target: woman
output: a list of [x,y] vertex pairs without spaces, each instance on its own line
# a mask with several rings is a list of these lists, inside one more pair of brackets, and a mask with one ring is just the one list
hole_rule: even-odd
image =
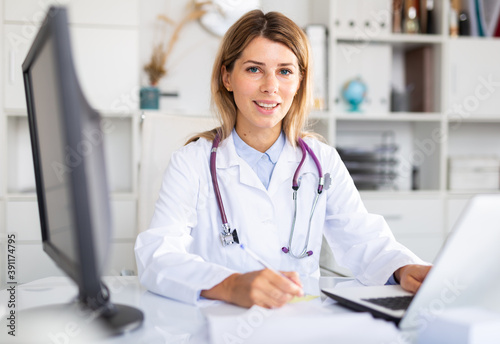
[[[173,155],[167,170],[150,228],[137,237],[136,254],[141,282],[153,292],[193,304],[201,298],[218,299],[242,306],[280,307],[294,297],[303,295],[301,280],[310,277],[319,277],[319,259],[322,236],[326,237],[339,263],[349,268],[363,284],[384,284],[393,278],[409,291],[416,291],[430,268],[408,250],[397,243],[382,217],[367,213],[353,182],[335,150],[304,130],[311,103],[311,88],[310,51],[307,38],[301,29],[287,17],[275,12],[265,14],[258,10],[246,14],[230,28],[224,37],[214,65],[211,84],[213,104],[221,125],[212,131],[201,133]],[[238,246],[239,241],[282,273],[263,268],[258,262]],[[222,206],[216,201],[219,187]],[[295,172],[300,164],[300,172],[294,177]],[[301,152],[310,149],[306,155]],[[318,183],[324,179],[325,185]]]

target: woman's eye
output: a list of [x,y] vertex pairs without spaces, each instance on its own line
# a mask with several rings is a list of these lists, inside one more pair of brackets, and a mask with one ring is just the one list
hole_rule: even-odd
[[256,67],[250,67],[249,66],[248,71],[252,73],[256,73],[258,72],[258,68]]
[[292,72],[290,70],[286,69],[282,70],[280,70],[280,74],[283,75],[290,75]]

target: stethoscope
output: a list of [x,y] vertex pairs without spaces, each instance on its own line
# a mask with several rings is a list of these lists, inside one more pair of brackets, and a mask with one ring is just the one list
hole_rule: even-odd
[[[289,254],[295,258],[304,258],[312,255],[313,251],[307,249],[310,233],[312,219],[320,194],[323,192],[326,176],[327,182],[326,188],[328,188],[330,181],[329,173],[323,176],[321,164],[311,148],[300,138],[298,138],[298,143],[302,153],[302,158],[294,174],[292,183],[294,206],[294,212],[288,245],[287,247],[282,247],[282,252]],[[295,227],[297,211],[297,194],[300,186],[299,177],[300,171],[305,160],[307,153],[311,156],[317,168],[319,176],[318,188],[315,196],[309,218],[308,229],[306,239],[302,250],[299,254],[295,254],[291,251],[292,243]],[[227,219],[218,185],[216,170],[216,155],[220,140],[219,133],[214,138],[211,150],[210,163],[210,168],[213,186],[221,216],[222,224],[222,231],[219,235],[223,246],[235,244],[240,244],[236,228],[232,231]]]

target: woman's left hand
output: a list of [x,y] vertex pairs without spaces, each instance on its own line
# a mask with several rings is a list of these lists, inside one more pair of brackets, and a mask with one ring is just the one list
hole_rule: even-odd
[[411,264],[412,265],[407,265],[400,268],[394,273],[395,278],[400,284],[402,288],[415,294],[419,288],[430,270],[432,266]]

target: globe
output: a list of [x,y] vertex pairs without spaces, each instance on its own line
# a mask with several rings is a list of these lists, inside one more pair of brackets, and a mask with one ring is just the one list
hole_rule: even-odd
[[360,112],[359,106],[363,101],[366,95],[367,87],[365,83],[358,78],[357,79],[353,79],[347,82],[344,86],[342,90],[342,96],[350,105],[349,112]]

